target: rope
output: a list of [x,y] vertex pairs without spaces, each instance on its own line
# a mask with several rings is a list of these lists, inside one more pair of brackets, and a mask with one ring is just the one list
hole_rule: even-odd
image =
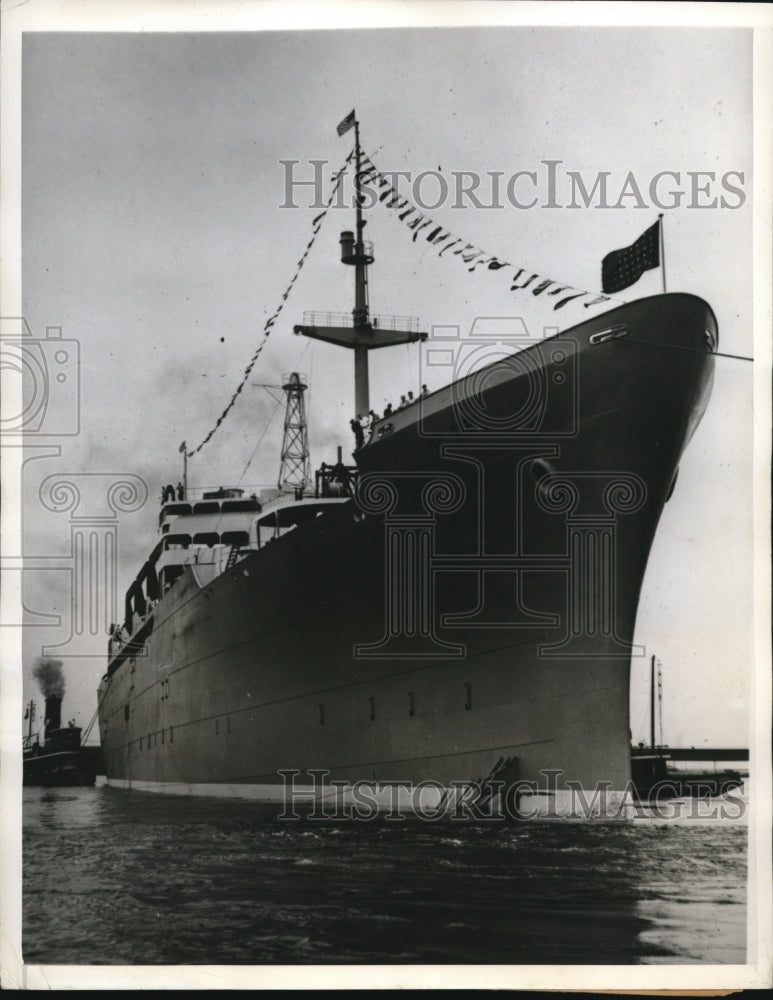
[[262,433],[259,437],[253,451],[248,460],[238,481],[241,484],[253,459],[275,416],[282,404],[282,400],[277,400]]
[[99,711],[108,693],[112,679],[112,675],[108,675],[104,694],[98,701],[97,709],[95,711],[82,737],[82,744],[85,744],[89,737],[97,719]]
[[753,362],[755,358],[751,357],[719,352],[704,351],[699,348],[694,348],[684,345],[671,344],[660,342],[654,342],[637,338],[638,342],[653,346],[676,350],[680,350],[703,354],[709,354],[716,357],[728,358]]
[[95,722],[97,718],[98,713],[101,702],[100,702],[83,734],[82,740],[82,744],[85,744],[89,737]]
[[312,235],[303,253],[296,264],[296,268],[282,296],[276,311],[266,322],[263,329],[263,337],[244,371],[242,379],[225,408],[203,440],[192,450],[187,453],[189,458],[196,455],[211,439],[235,404],[247,381],[267,341],[273,327],[280,315],[288,298],[292,288],[302,269],[307,257],[313,246],[323,221],[335,198],[343,176],[354,155],[354,149],[352,149],[341,168],[335,176],[332,191],[323,211],[312,220]]
[[[281,398],[278,399],[269,393],[275,401],[275,405],[271,413],[264,429],[258,439],[254,449],[248,460],[238,481],[239,485],[244,478],[251,463],[275,416],[283,402]],[[296,367],[300,369],[304,357],[312,341],[308,340]]]

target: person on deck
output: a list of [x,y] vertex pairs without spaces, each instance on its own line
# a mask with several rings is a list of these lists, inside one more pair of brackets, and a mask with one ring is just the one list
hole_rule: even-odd
[[349,490],[349,474],[347,469],[342,462],[338,462],[333,466],[331,479],[335,483],[340,484],[342,494],[347,494]]
[[351,419],[350,424],[351,428],[355,436],[356,450],[358,450],[362,448],[364,444],[364,431],[359,419]]

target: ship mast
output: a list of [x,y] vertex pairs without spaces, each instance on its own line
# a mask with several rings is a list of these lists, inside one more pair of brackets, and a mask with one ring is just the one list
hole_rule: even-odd
[[347,229],[340,234],[341,262],[355,267],[354,307],[351,322],[348,317],[314,312],[304,314],[304,323],[294,326],[294,332],[354,350],[355,415],[362,418],[370,411],[368,353],[372,349],[426,340],[427,334],[418,331],[418,320],[410,317],[385,317],[371,317],[369,313],[368,290],[368,266],[374,262],[373,245],[362,238],[364,228],[361,165],[362,156],[359,135],[359,124],[355,119],[355,194],[356,222],[355,233]]
[[[341,237],[342,259],[347,263],[353,263],[355,268],[355,304],[353,312],[354,328],[367,327],[369,322],[368,283],[368,265],[374,261],[372,244],[369,245],[369,253],[363,240],[363,232],[365,224],[363,217],[360,173],[361,169],[361,151],[359,137],[359,123],[355,120],[355,143],[356,239],[353,255],[350,248],[344,248],[344,233]],[[369,394],[368,348],[362,344],[355,344],[354,349],[355,383],[355,413],[358,417],[366,415],[370,409]]]
[[28,741],[31,742],[32,732],[32,728],[35,717],[35,704],[34,700],[31,700],[28,707],[27,711],[27,715],[25,717],[29,719],[28,726]]
[[657,688],[658,706],[659,728],[659,744],[661,747],[664,745],[663,738],[662,698],[662,665],[660,661],[658,661],[657,668]]
[[655,655],[652,655],[651,660],[650,695],[650,744],[653,749],[655,748]]

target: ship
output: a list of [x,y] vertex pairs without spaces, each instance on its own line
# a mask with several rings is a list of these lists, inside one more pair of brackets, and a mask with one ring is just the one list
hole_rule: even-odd
[[28,730],[27,735],[23,737],[23,786],[59,787],[94,786],[96,779],[96,762],[89,748],[82,746],[81,736],[82,730],[72,722],[65,727],[61,726],[61,697],[51,693],[45,700],[44,739],[42,744],[38,734],[31,731],[35,715],[35,704],[31,701],[27,708]]
[[[358,816],[396,808],[441,809],[455,803],[495,804],[518,816],[575,816],[589,805],[621,815],[632,798],[629,681],[638,599],[659,517],[676,484],[679,460],[709,402],[718,337],[716,318],[707,302],[690,294],[666,293],[634,300],[478,366],[457,364],[452,382],[378,415],[370,411],[368,351],[411,342],[449,355],[458,344],[432,344],[415,319],[372,316],[368,304],[368,269],[375,259],[357,197],[355,228],[341,233],[341,261],[355,270],[352,314],[307,314],[293,332],[353,350],[356,416],[373,415],[348,463],[339,452],[293,482],[259,494],[227,487],[164,491],[157,543],[126,592],[124,621],[112,631],[97,700],[107,784],[135,790],[245,798],[281,804],[280,809],[351,807]],[[283,458],[305,463],[304,373],[290,371],[282,382],[288,398]],[[476,342],[474,329],[465,350],[486,357],[489,331]]]
[[638,799],[642,802],[667,800],[677,798],[691,798],[706,799],[722,797],[737,789],[743,789],[745,777],[739,770],[727,768],[708,770],[691,770],[675,767],[673,762],[679,758],[679,752],[664,745],[651,748],[639,748],[632,756],[632,779]]

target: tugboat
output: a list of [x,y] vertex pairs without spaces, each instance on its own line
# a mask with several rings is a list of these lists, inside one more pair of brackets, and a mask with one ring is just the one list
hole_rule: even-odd
[[61,727],[61,709],[62,699],[56,695],[51,695],[45,700],[44,743],[40,743],[38,733],[33,734],[32,727],[35,716],[35,704],[32,700],[27,709],[28,732],[23,741],[23,786],[94,786],[96,777],[95,759],[81,745],[81,729],[71,722],[65,727]]
[[631,763],[633,784],[640,802],[662,799],[685,798],[716,798],[742,786],[744,782],[742,774],[736,770],[726,769],[719,771],[680,770],[672,766],[679,759],[679,751],[663,744],[662,735],[662,678],[659,664],[657,670],[657,695],[660,708],[661,736],[660,743],[656,743],[655,720],[656,659],[653,654],[651,661],[650,730],[650,745],[648,749],[643,742],[632,753]]

